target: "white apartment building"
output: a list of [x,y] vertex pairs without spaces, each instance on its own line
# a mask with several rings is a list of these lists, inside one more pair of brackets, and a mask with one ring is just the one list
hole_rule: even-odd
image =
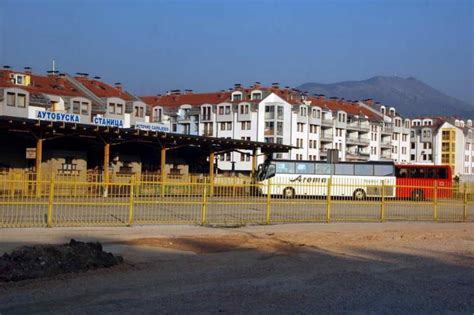
[[[410,120],[399,117],[393,108],[386,112],[384,106],[376,106],[371,99],[364,102],[356,102],[341,100],[334,98],[328,99],[323,96],[308,96],[296,90],[280,87],[276,83],[269,87],[263,87],[257,82],[253,87],[245,88],[238,84],[228,91],[212,93],[196,93],[173,91],[164,96],[142,97],[153,108],[152,112],[158,111],[165,114],[160,116],[162,121],[168,120],[173,132],[225,138],[281,143],[297,147],[287,154],[275,154],[275,159],[316,160],[326,160],[328,149],[338,149],[340,161],[393,160],[402,163],[409,163],[410,129]],[[218,162],[219,170],[251,171],[250,152],[233,152],[220,155]],[[262,162],[264,157],[260,156],[258,162]]]
[[474,149],[473,145],[474,141],[472,120],[465,121],[460,119],[441,117],[420,117],[412,120],[410,138],[411,142],[410,151],[410,160],[412,163],[429,164],[447,164],[451,166],[454,175],[467,175],[474,174]]

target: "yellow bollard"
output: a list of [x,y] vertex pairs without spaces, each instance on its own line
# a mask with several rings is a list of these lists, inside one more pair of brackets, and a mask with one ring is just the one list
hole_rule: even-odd
[[271,179],[268,179],[267,190],[266,209],[266,224],[270,224],[271,222],[271,192],[272,187],[271,184]]
[[467,183],[465,182],[463,186],[464,186],[463,201],[463,221],[467,221],[467,210],[468,200],[467,187]]
[[51,175],[50,184],[49,195],[48,202],[47,221],[47,227],[52,227],[53,225],[53,221],[52,217],[53,213],[54,197],[54,185],[55,187],[54,178],[54,174]]
[[201,213],[201,224],[204,225],[206,224],[207,218],[207,183],[205,178],[204,178],[202,202]]
[[134,181],[135,175],[132,175],[130,181],[130,191],[129,210],[129,215],[128,226],[132,226],[133,222],[134,203],[134,193],[135,179]]
[[385,210],[385,182],[386,181],[382,180],[382,185],[381,190],[382,188],[381,195],[381,201],[380,218],[380,222],[384,222]]
[[328,178],[327,187],[327,196],[326,215],[326,222],[329,223],[330,223],[331,213],[331,197],[332,181],[332,177],[330,177]]

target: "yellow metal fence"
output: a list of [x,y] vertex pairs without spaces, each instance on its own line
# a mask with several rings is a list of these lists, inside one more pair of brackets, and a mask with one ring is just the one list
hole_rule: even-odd
[[[125,181],[110,183],[98,181],[73,181],[51,176],[47,179],[4,179],[0,181],[0,227],[100,226],[156,224],[210,224],[241,225],[249,223],[262,224],[289,222],[383,221],[393,220],[456,221],[472,221],[474,217],[474,187],[468,184],[443,186],[397,186],[393,183],[362,183],[356,180],[336,181],[330,178],[323,182],[300,183],[273,179],[261,184],[252,183],[249,179],[230,178],[226,179],[217,179],[212,184],[207,177],[197,177],[191,181],[167,181],[163,183],[154,178],[132,177]],[[411,197],[401,197],[396,194],[405,189]],[[423,192],[417,195],[416,190]]]

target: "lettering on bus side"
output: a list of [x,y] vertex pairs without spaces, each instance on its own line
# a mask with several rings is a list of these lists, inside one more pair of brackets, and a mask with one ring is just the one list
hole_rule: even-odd
[[327,182],[327,178],[311,177],[304,177],[301,175],[300,175],[295,178],[290,178],[289,180],[290,182],[307,183],[323,183]]

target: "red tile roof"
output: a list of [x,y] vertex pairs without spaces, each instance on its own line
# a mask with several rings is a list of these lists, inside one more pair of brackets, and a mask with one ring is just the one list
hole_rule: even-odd
[[[21,72],[10,70],[0,70],[0,87],[14,87],[23,89],[28,91],[31,93],[41,93],[53,95],[64,96],[83,96],[81,92],[75,89],[64,77],[57,75],[52,75],[42,76],[34,74]],[[30,76],[30,86],[24,86],[15,84],[10,81],[10,74],[24,74]]]
[[158,96],[144,96],[140,97],[141,100],[151,106],[176,107],[186,104],[197,106],[205,104],[216,104],[224,102],[229,102],[231,94],[230,92],[216,92],[214,93],[203,93],[177,94]]
[[74,77],[81,83],[89,90],[94,94],[99,97],[103,98],[112,97],[116,97],[121,98],[127,101],[133,100],[133,97],[128,93],[124,91],[119,88],[112,86],[99,80],[94,80],[83,77]]
[[356,102],[353,103],[341,100],[326,99],[322,97],[315,97],[311,96],[307,98],[310,100],[312,105],[318,106],[322,108],[327,108],[333,111],[341,110],[351,115],[364,115],[371,119],[376,119],[380,117],[370,110],[360,105]]

